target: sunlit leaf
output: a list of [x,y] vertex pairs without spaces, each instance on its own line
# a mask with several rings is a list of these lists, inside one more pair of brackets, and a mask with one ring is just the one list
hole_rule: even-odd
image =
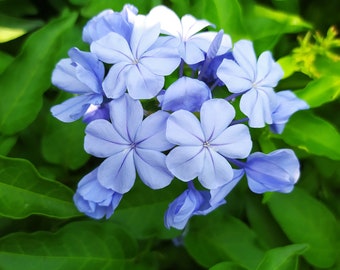
[[300,111],[292,116],[286,126],[282,135],[283,140],[290,145],[295,146],[304,150],[312,154],[323,156],[336,160],[340,160],[340,135],[336,128],[331,124],[325,120],[315,115],[310,111]]
[[92,222],[74,222],[65,226],[55,233],[48,232],[24,233],[15,233],[0,239],[0,267],[5,270],[20,269],[30,270],[43,269],[55,270],[60,269],[87,269],[91,270],[96,269],[131,269],[126,266],[132,262],[132,260],[136,254],[136,243],[123,228],[115,224]]
[[61,183],[47,179],[39,175],[37,171],[31,163],[23,159],[0,157],[0,215],[3,216],[18,219],[24,218],[33,214],[45,215],[46,216],[58,218],[68,218],[78,216],[80,216],[73,203],[72,199],[73,191]]
[[339,235],[338,224],[332,212],[321,202],[311,196],[303,190],[296,187],[292,193],[288,194],[284,194],[276,193],[271,196],[268,202],[268,205],[274,217],[277,221],[290,240],[295,243],[308,244],[310,248],[301,255],[311,264],[317,267],[325,268],[330,267],[335,263],[338,255],[337,242]]
[[1,94],[0,105],[0,129],[2,134],[11,135],[25,128],[34,120],[40,109],[42,104],[42,94],[50,85],[50,75],[57,60],[55,58],[58,54],[58,41],[63,32],[72,26],[77,16],[76,14],[72,13],[57,19],[53,20],[45,26],[31,35],[27,40],[20,55],[13,60],[9,67],[0,75]]

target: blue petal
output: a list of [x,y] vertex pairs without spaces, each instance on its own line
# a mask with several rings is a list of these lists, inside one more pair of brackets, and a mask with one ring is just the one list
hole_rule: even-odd
[[201,172],[204,165],[204,154],[202,146],[179,146],[170,151],[166,158],[166,164],[169,170],[179,179],[186,182],[192,180],[198,176]]
[[108,157],[115,154],[119,153],[125,149],[129,149],[130,142],[121,136],[114,128],[111,123],[105,120],[99,119],[100,120],[95,120],[88,124],[85,131],[86,135],[84,141],[84,147],[86,152],[93,155],[97,157]]
[[103,101],[101,100],[103,99],[101,95],[79,95],[81,96],[76,96],[65,101],[61,104],[53,106],[51,110],[52,115],[61,121],[66,122],[72,122],[79,119],[80,118],[85,114],[91,103],[92,104],[99,104]]
[[195,34],[206,27],[211,26],[213,25],[209,22],[205,20],[198,20],[194,17],[191,15],[185,15],[181,18],[182,30],[182,36],[183,40],[187,40]]
[[214,140],[210,141],[210,144],[213,149],[222,155],[229,158],[246,158],[250,152],[252,147],[252,143],[251,138],[248,127],[242,124],[238,124],[229,127],[217,136]]
[[109,103],[111,119],[112,124],[117,132],[126,140],[134,144],[136,134],[138,129],[142,122],[143,118],[143,108],[139,100],[135,100],[131,98],[128,94],[124,94],[121,98],[113,100]]
[[109,71],[103,82],[103,89],[107,97],[110,98],[116,99],[121,97],[126,91],[126,78],[129,71],[133,66],[124,62],[120,63],[119,63],[112,66]]
[[233,171],[230,165],[226,159],[223,156],[208,148],[203,150],[204,156],[202,172],[198,175],[198,179],[202,185],[204,187],[208,189],[214,189],[220,187],[224,185],[233,178]]
[[235,111],[232,105],[228,102],[223,99],[212,99],[203,103],[200,111],[201,125],[205,136],[205,140],[208,141],[214,140],[217,136],[226,129],[235,117]]
[[175,111],[182,109],[193,112],[199,111],[204,101],[205,101],[211,98],[211,92],[208,86],[203,82],[198,80],[183,76],[173,83],[169,87],[165,92],[164,97],[162,103],[162,110],[166,110]]
[[113,64],[121,62],[133,63],[135,59],[132,53],[129,45],[126,39],[120,35],[116,33],[111,32],[98,40],[94,41],[91,45],[91,52],[95,53],[99,59],[106,63]]
[[234,44],[233,55],[235,59],[238,64],[247,75],[247,79],[248,78],[253,82],[255,81],[256,75],[257,70],[256,69],[257,62],[255,53],[252,42],[247,40],[241,40],[239,41]]
[[166,125],[169,114],[163,111],[158,111],[145,118],[140,127],[136,135],[135,142],[138,146],[138,148],[148,149],[160,151],[164,151],[169,149],[173,146],[166,138]]
[[204,140],[204,136],[201,127],[200,123],[196,117],[191,113],[182,109],[171,114],[167,122],[166,132],[166,136],[169,142],[179,145],[198,146],[202,147]]
[[132,187],[135,181],[136,177],[136,173],[133,156],[133,150],[126,150],[113,155],[106,159],[101,164],[98,169],[98,180],[102,186],[113,190],[121,194],[128,192]]
[[141,63],[135,65],[133,64],[127,74],[126,83],[128,91],[131,97],[135,99],[149,99],[155,97],[159,93],[162,88],[164,84],[164,77],[157,75],[153,73],[146,67]]
[[275,62],[272,57],[271,53],[268,51],[262,53],[259,57],[257,64],[257,69],[256,82],[267,87],[275,87],[280,79],[283,77],[283,71],[280,65],[276,63]]
[[135,165],[139,176],[144,183],[148,186],[153,189],[160,189],[168,186],[173,178],[173,176],[167,168],[165,161],[166,156],[163,153],[153,150],[136,148],[134,156]]

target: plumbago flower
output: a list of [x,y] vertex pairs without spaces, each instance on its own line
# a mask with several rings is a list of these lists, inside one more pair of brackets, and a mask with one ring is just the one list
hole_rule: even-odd
[[274,60],[270,52],[263,52],[257,59],[251,41],[241,40],[232,45],[230,37],[221,30],[217,32],[207,31],[207,27],[213,26],[210,22],[185,15],[180,19],[175,13],[165,6],[157,6],[146,15],[138,14],[138,9],[131,5],[125,5],[121,11],[105,10],[90,20],[83,29],[83,40],[90,45],[90,53],[73,48],[69,52],[69,58],[59,61],[52,75],[52,81],[55,86],[75,96],[51,108],[52,114],[61,121],[70,122],[82,118],[86,124],[84,146],[86,152],[98,158],[104,159],[98,166],[81,179],[73,199],[78,210],[95,219],[109,218],[118,206],[124,194],[130,191],[138,175],[143,183],[154,190],[168,187],[173,180],[187,183],[187,188],[170,203],[164,217],[165,226],[183,230],[194,215],[206,215],[226,202],[225,198],[244,177],[251,191],[260,194],[266,192],[290,192],[299,179],[299,160],[291,149],[279,149],[267,154],[258,151],[251,154],[253,142],[249,128],[259,128],[267,126],[274,133],[281,134],[292,113],[309,108],[308,104],[288,90],[275,93],[274,89],[283,75],[282,69]]

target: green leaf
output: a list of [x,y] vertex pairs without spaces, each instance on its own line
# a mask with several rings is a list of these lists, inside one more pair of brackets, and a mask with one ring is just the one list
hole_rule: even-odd
[[231,262],[221,262],[223,263],[219,263],[208,269],[211,270],[245,270],[247,269],[243,267],[238,264]]
[[2,134],[11,135],[27,127],[36,117],[42,105],[42,94],[50,85],[50,76],[56,62],[55,58],[58,53],[58,42],[63,32],[74,25],[77,15],[74,13],[70,13],[60,18],[53,20],[45,26],[31,35],[25,43],[22,52],[12,62],[8,68],[1,74],[0,79],[1,90],[0,109],[0,129]]
[[263,259],[259,265],[255,270],[298,270],[298,255],[302,254],[308,249],[308,245],[304,244],[295,244],[276,248],[267,251]]
[[338,255],[338,251],[336,246],[339,238],[339,232],[337,222],[331,211],[321,202],[311,196],[303,190],[296,187],[292,193],[288,194],[282,194],[276,193],[272,195],[268,202],[270,210],[282,229],[293,243],[309,244],[310,248],[301,255],[311,264],[317,267],[325,268],[330,267],[335,263]]
[[259,240],[253,231],[245,224],[240,220],[231,216],[223,217],[220,211],[216,211],[206,216],[197,216],[193,217],[189,226],[188,233],[185,238],[185,246],[190,254],[197,262],[205,267],[211,267],[219,262],[226,261],[231,261],[239,264],[239,265],[248,269],[255,269],[264,255],[264,251],[258,245]]
[[44,269],[52,270],[69,269],[80,269],[84,270],[103,269],[130,269],[126,267],[132,260],[136,253],[137,244],[123,228],[114,224],[94,222],[74,222],[65,226],[55,233],[48,232],[24,233],[15,233],[0,239],[0,268],[4,270],[21,269],[29,270]]
[[73,192],[67,187],[61,183],[47,179],[39,175],[37,171],[31,163],[26,160],[13,158],[0,157],[0,215],[3,216],[16,219],[21,219],[34,214],[38,214],[58,218],[66,218],[75,217],[80,215],[73,204],[72,198]]
[[124,225],[136,238],[141,239],[156,237],[164,239],[171,239],[177,237],[181,232],[174,229],[169,230],[164,227],[164,215],[168,206],[185,188],[181,191],[182,185],[179,180],[173,180],[171,189],[153,190],[143,184],[140,179],[136,179],[135,185],[123,198],[118,208],[110,219],[114,222]]
[[316,80],[311,81],[305,88],[294,92],[298,97],[306,101],[312,109],[313,108],[318,107],[328,102],[334,101],[335,99],[339,97],[340,93],[340,76],[323,76]]
[[17,38],[21,36],[34,29],[43,25],[43,22],[39,20],[28,20],[9,16],[2,14],[0,14],[0,43],[3,43]]
[[285,128],[283,133],[281,137],[284,141],[290,145],[295,146],[304,150],[312,154],[323,156],[336,160],[340,160],[340,135],[334,126],[325,120],[315,115],[310,111],[299,111],[291,117]]
[[14,58],[10,55],[1,51],[0,52],[0,74],[7,68]]
[[84,144],[84,134],[85,124],[80,121],[78,121],[71,123],[63,123],[56,119],[55,120],[52,116],[47,119],[47,123],[45,127],[45,132],[43,133],[42,144],[42,153],[45,159],[49,162],[55,164],[62,165],[63,167],[73,169],[71,170],[77,169],[84,165],[89,158],[89,155],[85,151],[83,146]]
[[0,134],[0,155],[2,155],[6,156],[10,151],[15,144],[17,140],[17,137],[15,136],[4,136]]

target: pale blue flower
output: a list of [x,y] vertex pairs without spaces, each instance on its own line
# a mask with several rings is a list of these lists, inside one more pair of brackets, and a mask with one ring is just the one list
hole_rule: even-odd
[[136,178],[136,169],[140,178],[145,184],[154,189],[158,189],[169,185],[173,177],[167,168],[165,162],[165,155],[161,152],[171,148],[172,144],[167,141],[165,135],[166,122],[168,118],[169,114],[163,111],[158,111],[150,115],[143,120],[143,109],[140,101],[132,99],[127,93],[120,98],[109,102],[111,122],[104,120],[94,120],[86,127],[85,146],[85,150],[92,155],[102,158],[106,158],[101,164],[98,169],[98,180],[102,186],[122,194],[128,192],[132,187]]
[[[197,33],[208,26],[213,26],[211,23],[205,20],[198,20],[191,15],[184,15],[181,19],[170,9],[164,6],[157,6],[150,11],[148,17],[157,22],[160,22],[161,26],[161,32],[164,34],[169,35],[168,41],[178,48],[178,52],[181,58],[189,65],[195,64],[204,60],[205,58],[205,54],[208,50],[211,43],[216,35],[216,32],[207,32]],[[223,54],[231,48],[231,38],[227,35],[223,35],[222,42],[221,40],[222,45],[216,53],[219,54]]]
[[241,40],[234,44],[233,54],[234,60],[224,59],[223,61],[217,70],[217,75],[220,80],[224,82],[230,92],[242,95],[240,102],[240,109],[249,119],[249,125],[252,127],[264,127],[266,123],[268,124],[272,124],[272,111],[277,107],[277,99],[273,88],[283,76],[283,72],[279,64],[274,61],[270,52],[268,51],[262,53],[257,60],[253,46],[251,42],[246,40]]
[[276,108],[273,110],[272,115],[273,122],[270,126],[271,131],[274,133],[281,134],[283,131],[286,124],[291,116],[296,112],[300,110],[304,110],[309,108],[309,105],[303,100],[298,98],[292,91],[287,90],[285,91],[281,91],[276,93],[278,102]]
[[188,187],[185,191],[170,204],[166,212],[164,217],[164,221],[166,228],[170,229],[170,226],[180,230],[184,228],[191,217],[195,215],[205,215],[211,212],[221,205],[225,203],[224,197],[220,200],[214,200],[214,203],[211,203],[212,199],[210,194],[208,190],[197,190],[191,181],[189,182]]
[[126,40],[130,40],[134,19],[138,12],[137,8],[132,5],[124,5],[122,12],[116,12],[110,9],[104,10],[87,22],[83,30],[83,40],[90,44],[95,41],[103,37],[109,33],[114,32],[123,36]]
[[97,219],[99,219],[105,216],[108,218],[113,214],[121,199],[122,199],[122,195],[110,189],[103,187],[98,181],[97,176],[98,170],[96,169],[91,172],[82,178],[78,185],[77,190],[73,198],[75,204],[80,212],[82,212],[91,217]]
[[53,116],[64,122],[70,122],[80,119],[86,112],[91,104],[96,105],[102,104],[104,93],[102,87],[102,83],[104,76],[104,72],[105,72],[103,63],[99,61],[95,55],[89,52],[83,52],[74,47],[68,51],[70,58],[60,60],[56,66],[52,74],[52,83],[59,88],[65,91],[77,95],[60,104],[52,107],[51,110]]
[[160,36],[160,25],[151,23],[145,16],[138,15],[135,19],[130,41],[126,40],[123,36],[113,32],[109,33],[100,39],[95,41],[91,45],[91,51],[97,55],[104,63],[114,64],[110,69],[103,83],[103,88],[108,98],[118,98],[122,96],[127,89],[131,97],[135,99],[148,99],[156,96],[162,88],[164,84],[164,76],[169,75],[178,67],[180,60],[174,48],[168,46]]
[[300,167],[299,162],[294,152],[290,149],[280,149],[267,154],[259,152],[252,153],[248,158],[244,168],[247,177],[249,188],[255,193],[273,192],[274,191],[285,193],[291,192],[300,175]]
[[207,100],[211,99],[211,92],[208,86],[203,82],[198,80],[183,76],[173,83],[168,88],[164,93],[161,104],[162,110],[172,111],[176,111],[180,109],[189,110],[187,111],[195,112],[200,110],[202,104]]
[[222,186],[228,183],[234,176],[233,170],[226,158],[245,158],[249,155],[252,145],[248,127],[242,124],[230,125],[235,116],[235,110],[228,102],[222,99],[212,99],[203,103],[200,112],[200,122],[194,114],[184,110],[180,110],[173,113],[168,120],[166,130],[166,134],[168,141],[178,146],[171,150],[166,159],[167,168],[179,179],[186,182],[192,180],[197,177],[201,184],[208,189],[214,189]]

